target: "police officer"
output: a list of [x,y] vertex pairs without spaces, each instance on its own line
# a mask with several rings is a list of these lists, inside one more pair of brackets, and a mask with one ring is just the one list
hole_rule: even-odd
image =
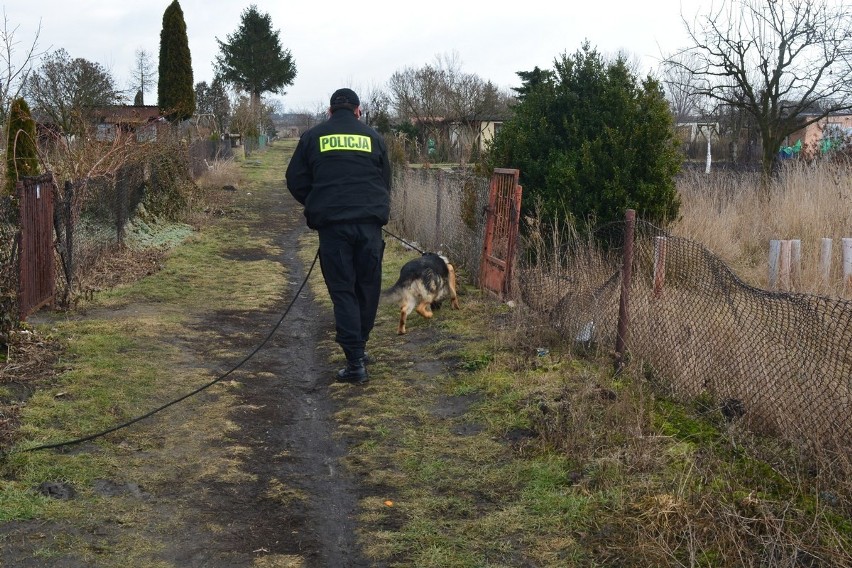
[[361,111],[359,98],[351,89],[341,88],[331,96],[328,120],[306,131],[301,137],[286,171],[287,188],[295,199],[303,205],[308,227],[318,231],[320,266],[333,306],[337,341],[346,356],[347,365],[338,372],[336,379],[341,382],[364,384],[369,380],[365,364],[365,346],[374,324],[381,291],[381,272],[384,247],[381,229],[389,220],[391,167],[384,141],[373,129],[360,122]]

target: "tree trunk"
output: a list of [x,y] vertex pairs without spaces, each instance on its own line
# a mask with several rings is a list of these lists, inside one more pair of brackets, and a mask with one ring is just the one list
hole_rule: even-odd
[[771,143],[764,143],[761,166],[760,195],[761,201],[770,201],[770,186],[772,175],[777,157],[777,153],[774,149],[776,146]]

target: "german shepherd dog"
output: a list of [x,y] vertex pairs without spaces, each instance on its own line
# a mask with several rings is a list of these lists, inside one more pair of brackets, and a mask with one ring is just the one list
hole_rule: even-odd
[[393,286],[383,292],[383,297],[388,300],[397,302],[401,308],[397,334],[406,334],[406,318],[415,310],[426,319],[433,317],[432,309],[440,308],[442,300],[450,297],[453,309],[460,309],[456,289],[456,276],[454,267],[445,257],[432,253],[425,253],[419,258],[407,262],[401,269],[399,278]]

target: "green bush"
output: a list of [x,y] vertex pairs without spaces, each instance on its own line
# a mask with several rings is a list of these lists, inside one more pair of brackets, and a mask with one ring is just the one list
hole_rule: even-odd
[[0,195],[0,345],[4,342],[7,332],[18,324],[18,315],[17,292],[18,287],[17,270],[17,253],[16,244],[17,226],[10,220],[17,217],[11,197]]
[[188,150],[184,141],[177,139],[169,139],[164,137],[153,154],[149,156],[151,172],[150,180],[146,190],[144,202],[146,211],[156,217],[172,220],[181,220],[188,211],[194,198],[198,193],[198,188],[190,174]]
[[20,177],[37,175],[39,171],[39,159],[36,143],[36,126],[28,106],[23,98],[17,98],[12,103],[10,109],[8,134],[6,150],[6,178],[5,191],[7,195],[15,196],[15,185]]
[[582,224],[588,221],[598,224],[623,219],[625,209],[632,208],[644,219],[663,224],[676,218],[680,206],[673,178],[680,169],[681,158],[676,146],[671,116],[659,82],[649,77],[640,82],[622,56],[608,63],[585,43],[573,56],[565,54],[555,61],[553,71],[537,69],[517,74],[524,80],[512,115],[496,136],[485,158],[487,167],[519,168],[524,189],[525,214],[531,214],[531,203],[539,203],[543,220],[568,219]]

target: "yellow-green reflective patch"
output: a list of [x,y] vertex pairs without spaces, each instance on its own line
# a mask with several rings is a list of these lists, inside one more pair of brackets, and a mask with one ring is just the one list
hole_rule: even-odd
[[320,152],[334,150],[357,151],[371,152],[371,138],[368,136],[349,134],[332,134],[319,137]]

